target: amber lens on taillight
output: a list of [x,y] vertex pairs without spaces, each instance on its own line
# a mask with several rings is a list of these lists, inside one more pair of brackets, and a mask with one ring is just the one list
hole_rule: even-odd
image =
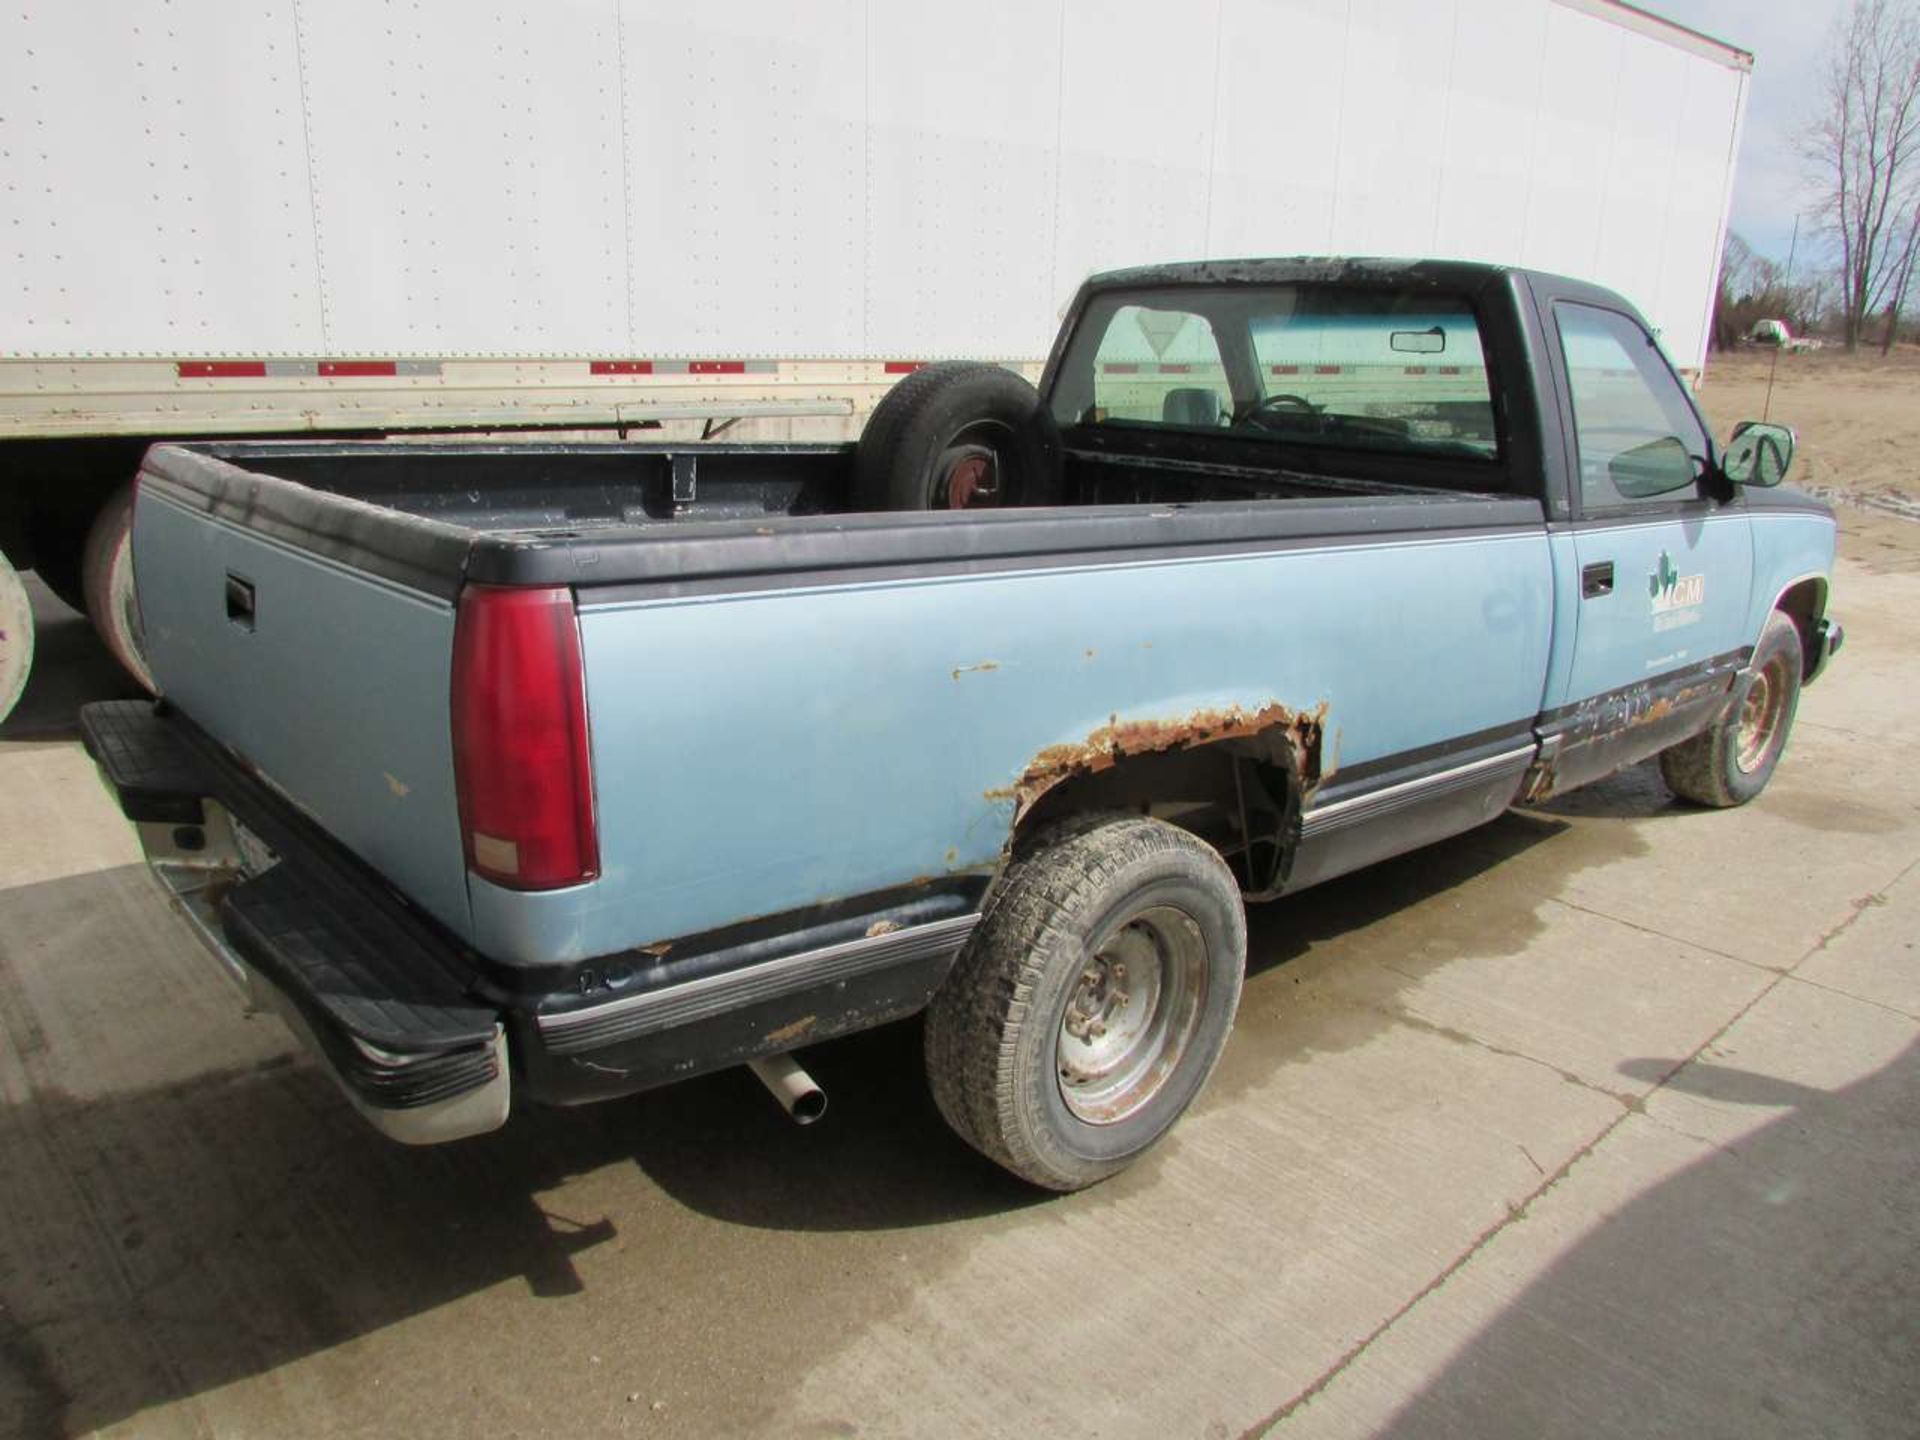
[[455,630],[451,704],[453,751],[462,834],[469,868],[499,885],[522,890],[552,889],[591,880],[598,871],[591,765],[579,631],[572,595],[567,588],[524,589],[471,585],[461,593]]

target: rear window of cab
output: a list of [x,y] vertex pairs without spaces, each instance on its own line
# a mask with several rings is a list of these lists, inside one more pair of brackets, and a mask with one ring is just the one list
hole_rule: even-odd
[[1465,298],[1341,285],[1281,284],[1249,287],[1183,287],[1099,295],[1089,304],[1070,344],[1054,389],[1054,417],[1060,425],[1231,432],[1237,438],[1494,461],[1500,450],[1481,328]]

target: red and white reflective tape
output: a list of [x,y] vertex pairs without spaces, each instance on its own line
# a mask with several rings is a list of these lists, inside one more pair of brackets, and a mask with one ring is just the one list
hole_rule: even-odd
[[610,360],[590,362],[589,373],[593,375],[693,375],[774,374],[778,372],[780,362],[768,360],[716,360]]
[[[1267,366],[1271,376],[1294,377],[1310,374],[1316,376],[1358,376],[1379,372],[1383,367],[1376,364],[1328,364],[1278,363]],[[1104,375],[1188,375],[1198,370],[1211,372],[1216,366],[1181,363],[1103,362],[1099,368]],[[1456,377],[1465,373],[1465,367],[1454,365],[1435,366],[1407,365],[1403,367],[1404,375]]]
[[435,376],[442,374],[442,362],[434,360],[303,359],[299,360],[247,360],[175,361],[177,378],[233,379],[238,378],[337,378]]

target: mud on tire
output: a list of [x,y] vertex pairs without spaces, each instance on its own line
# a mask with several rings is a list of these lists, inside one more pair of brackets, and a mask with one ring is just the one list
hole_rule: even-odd
[[1062,1192],[1084,1188],[1125,1168],[1164,1134],[1197,1096],[1222,1052],[1240,997],[1247,948],[1244,915],[1236,881],[1216,851],[1192,835],[1158,820],[1120,815],[1068,821],[1015,857],[986,914],[927,1013],[925,1061],[935,1101],[953,1130],[984,1155],[1033,1184]]
[[1744,678],[1719,717],[1704,731],[1663,751],[1658,758],[1664,780],[1677,796],[1703,806],[1727,808],[1748,802],[1764,790],[1784,750],[1794,720],[1804,672],[1803,648],[1798,629],[1791,618],[1777,610],[1769,617]]

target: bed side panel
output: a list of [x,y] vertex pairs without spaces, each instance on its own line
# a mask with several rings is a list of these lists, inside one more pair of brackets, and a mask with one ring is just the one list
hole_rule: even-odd
[[1275,553],[857,581],[595,604],[584,591],[581,618],[592,728],[603,876],[596,885],[553,895],[476,898],[476,944],[500,958],[574,958],[652,942],[762,914],[996,863],[1013,823],[1022,775],[1054,746],[1081,746],[1116,721],[1165,721],[1229,711],[1324,712],[1324,772],[1507,724],[1526,724],[1536,712],[1546,664],[1551,579],[1543,531],[1528,529],[1463,538],[1396,537]]

